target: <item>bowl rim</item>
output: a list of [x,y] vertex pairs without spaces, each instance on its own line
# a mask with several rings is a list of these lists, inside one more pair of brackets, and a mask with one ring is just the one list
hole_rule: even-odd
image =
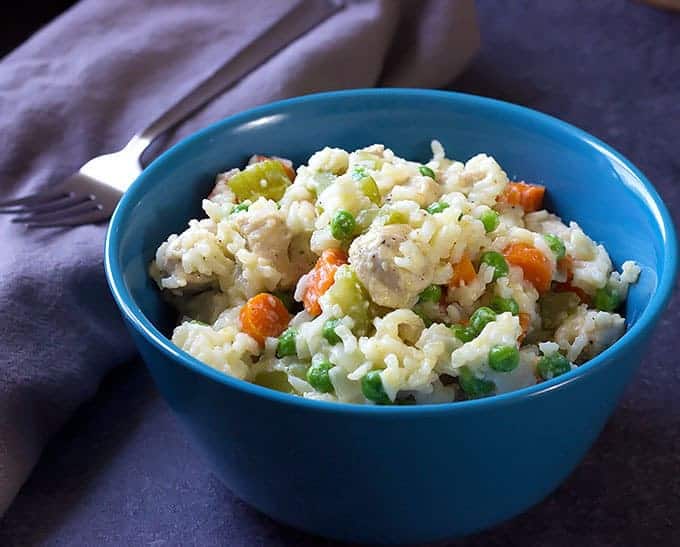
[[[672,219],[661,197],[646,176],[627,158],[610,146],[592,135],[564,121],[532,109],[492,98],[450,91],[407,88],[368,88],[316,93],[268,103],[227,117],[181,140],[155,159],[141,174],[122,197],[110,221],[106,236],[104,261],[107,280],[115,301],[127,322],[153,346],[172,361],[210,379],[249,395],[266,399],[271,402],[305,408],[314,411],[392,417],[398,414],[401,418],[457,412],[467,412],[485,408],[509,405],[525,399],[533,399],[588,377],[607,361],[619,354],[625,354],[646,331],[652,328],[671,296],[678,267],[678,243]],[[201,140],[208,141],[211,134],[220,132],[226,127],[244,123],[276,114],[289,107],[306,103],[321,103],[338,99],[351,99],[374,98],[378,96],[389,99],[410,97],[453,101],[465,105],[484,107],[529,119],[550,133],[556,133],[584,142],[597,150],[612,162],[620,164],[637,179],[636,191],[656,220],[664,245],[663,271],[656,288],[644,310],[634,325],[618,340],[599,355],[567,373],[551,380],[491,397],[457,402],[399,406],[319,401],[273,390],[230,376],[211,367],[177,347],[152,324],[139,307],[125,285],[118,254],[123,231],[120,226],[144,191],[146,180],[153,177],[171,157]]]

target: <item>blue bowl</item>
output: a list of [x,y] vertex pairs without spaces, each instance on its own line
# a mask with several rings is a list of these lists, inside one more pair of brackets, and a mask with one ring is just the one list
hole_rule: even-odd
[[[560,484],[591,447],[644,354],[646,344],[671,293],[677,268],[677,242],[669,213],[654,188],[634,165],[601,141],[557,119],[511,104],[457,93],[421,90],[377,89],[318,94],[270,104],[223,120],[174,146],[149,166],[124,196],[111,220],[106,245],[106,268],[110,288],[160,392],[228,486],[240,498],[279,521],[321,536],[361,542],[425,542],[467,534],[501,522],[537,503]],[[275,154],[302,162],[324,145],[353,149],[380,141],[403,157],[427,160],[431,138],[440,139],[450,157],[464,160],[481,151],[493,155],[510,176],[548,186],[548,207],[565,218],[578,221],[587,233],[605,244],[616,264],[632,258],[643,268],[639,282],[631,289],[625,312],[628,323],[627,334],[598,357],[562,377],[535,386],[486,399],[439,405],[388,407],[322,403],[276,392],[223,375],[173,346],[167,337],[175,318],[146,274],[155,250],[168,234],[182,230],[188,219],[200,214],[200,200],[210,189],[216,173],[241,164],[253,153]]]

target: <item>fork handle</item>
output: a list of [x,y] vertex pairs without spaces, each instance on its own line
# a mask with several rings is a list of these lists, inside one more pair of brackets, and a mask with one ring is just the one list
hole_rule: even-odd
[[343,0],[300,0],[282,17],[267,28],[251,42],[243,47],[238,53],[215,72],[133,137],[126,148],[132,148],[140,154],[159,136],[189,116],[206,103],[263,63],[294,40],[329,17],[343,7]]

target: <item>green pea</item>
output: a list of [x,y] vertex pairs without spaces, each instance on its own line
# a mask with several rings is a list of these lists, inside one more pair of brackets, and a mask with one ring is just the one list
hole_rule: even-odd
[[607,286],[606,287],[598,289],[596,291],[593,302],[596,309],[603,311],[612,312],[620,305],[620,299],[616,290],[611,287]]
[[483,224],[486,232],[488,233],[494,231],[498,226],[500,222],[498,213],[492,210],[487,210],[480,215],[479,219]]
[[544,239],[548,245],[548,246],[555,255],[557,260],[564,258],[566,254],[566,250],[565,245],[562,239],[552,234],[544,234]]
[[439,302],[441,298],[442,294],[441,286],[436,285],[431,285],[421,292],[419,296],[418,302]]
[[509,312],[513,315],[519,315],[519,306],[516,301],[512,298],[504,298],[499,296],[495,296],[491,301],[490,306],[496,313],[500,313]]
[[290,327],[283,332],[279,337],[276,353],[277,357],[281,358],[287,356],[296,355],[296,339],[298,332],[294,327]]
[[322,328],[322,335],[332,346],[340,342],[341,342],[341,338],[336,334],[335,328],[341,323],[339,319],[330,319],[325,322]]
[[496,320],[496,314],[490,307],[480,307],[470,316],[469,326],[475,334],[475,336],[479,335],[486,325],[491,322]]
[[476,337],[476,333],[469,327],[462,325],[457,324],[450,327],[454,335],[460,340],[465,343],[472,341]]
[[508,275],[509,269],[508,265],[503,255],[495,251],[486,251],[481,256],[480,262],[494,268],[494,272],[493,279],[494,281],[501,277]]
[[426,166],[423,165],[419,167],[419,171],[422,176],[431,177],[429,178],[436,179],[436,175],[432,169]]
[[330,227],[331,235],[336,239],[340,241],[350,239],[356,228],[356,222],[354,216],[346,210],[338,210],[333,217],[330,223]]
[[519,364],[520,357],[518,347],[507,345],[496,345],[491,348],[488,355],[488,363],[491,369],[500,372],[509,372],[515,369]]
[[570,371],[571,367],[569,360],[560,353],[556,352],[549,355],[543,356],[538,361],[537,369],[540,375],[543,379],[548,380]]
[[328,393],[333,391],[333,386],[330,379],[329,374],[330,369],[333,368],[333,364],[327,361],[323,361],[318,363],[311,365],[307,372],[307,380],[314,389],[322,393]]
[[461,388],[469,397],[476,398],[491,394],[495,390],[495,386],[494,382],[486,379],[476,377],[473,373],[467,366],[459,367],[459,384]]
[[235,214],[241,212],[249,210],[250,202],[248,201],[236,205],[231,211],[231,214]]
[[441,212],[450,206],[448,203],[444,202],[437,202],[430,204],[426,209],[427,213],[434,214],[439,213]]
[[384,389],[379,371],[374,370],[367,373],[361,380],[361,387],[363,395],[369,400],[381,405],[389,404],[390,400]]

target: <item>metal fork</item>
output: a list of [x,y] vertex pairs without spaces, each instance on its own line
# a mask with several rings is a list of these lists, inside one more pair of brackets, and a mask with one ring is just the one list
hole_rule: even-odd
[[113,153],[97,156],[86,163],[74,174],[55,185],[25,197],[0,201],[0,214],[16,214],[11,222],[24,223],[31,228],[70,226],[107,221],[121,196],[143,170],[140,160],[143,153],[156,138],[179,123],[221,92],[228,88],[297,38],[329,17],[343,7],[343,0],[300,0],[280,19],[237,53],[233,58],[134,136],[123,149]]

